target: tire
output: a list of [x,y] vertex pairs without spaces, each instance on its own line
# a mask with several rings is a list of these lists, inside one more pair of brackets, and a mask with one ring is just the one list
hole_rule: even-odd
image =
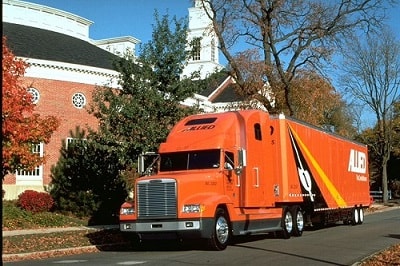
[[354,207],[352,210],[352,222],[351,220],[352,225],[356,225],[359,224],[359,212],[357,207]]
[[293,225],[292,236],[299,237],[302,235],[304,228],[304,216],[300,206],[293,206],[291,212],[293,219]]
[[362,224],[364,221],[364,210],[361,206],[358,210],[359,214],[359,219],[358,224]]
[[129,244],[130,248],[132,248],[134,250],[139,250],[143,245],[142,241],[139,235],[135,233],[126,233],[123,235],[125,239]]
[[213,250],[220,251],[226,249],[227,246],[230,239],[230,229],[229,220],[225,210],[219,207],[216,211],[214,223],[213,232],[210,239],[209,240],[209,247]]
[[283,210],[283,214],[281,224],[282,230],[281,234],[284,239],[289,239],[293,230],[293,218],[292,214],[288,208],[284,208]]

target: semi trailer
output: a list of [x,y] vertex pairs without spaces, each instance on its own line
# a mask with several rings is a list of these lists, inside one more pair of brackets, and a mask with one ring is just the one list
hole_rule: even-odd
[[235,236],[275,232],[285,238],[301,236],[305,227],[317,224],[326,224],[339,222],[356,225],[364,222],[364,211],[370,204],[367,146],[361,144],[300,121],[281,115],[272,115],[260,110],[229,111],[229,112],[192,115],[183,119],[174,126],[164,143],[160,145],[157,155],[153,155],[155,163],[148,169],[157,170],[148,172],[139,167],[140,171],[146,174],[135,180],[133,200],[125,202],[120,208],[120,231],[128,233],[133,233],[141,239],[152,238],[193,238],[206,239],[210,247],[215,250],[222,250],[226,248],[231,238]]

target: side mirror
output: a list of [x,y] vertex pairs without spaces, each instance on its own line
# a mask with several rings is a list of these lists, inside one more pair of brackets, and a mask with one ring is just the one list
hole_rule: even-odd
[[246,150],[242,149],[241,149],[239,150],[238,151],[238,167],[235,168],[235,173],[238,175],[240,175],[242,172],[244,166],[245,168],[246,164]]
[[241,149],[239,150],[238,151],[238,157],[239,163],[239,167],[245,167],[246,165],[246,150],[242,149]]
[[142,175],[145,170],[144,163],[144,154],[140,154],[138,157],[138,171],[139,175]]
[[158,160],[159,160],[159,156],[157,153],[153,152],[147,152],[139,155],[138,160],[138,171],[139,175],[143,176],[144,175],[151,175],[152,173],[153,167]]

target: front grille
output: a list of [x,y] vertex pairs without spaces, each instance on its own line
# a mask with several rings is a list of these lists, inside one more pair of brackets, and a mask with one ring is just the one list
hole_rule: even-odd
[[137,211],[138,219],[156,219],[177,218],[177,205],[176,188],[176,184],[175,180],[171,179],[159,179],[157,180],[150,180],[142,181],[138,182],[137,187]]

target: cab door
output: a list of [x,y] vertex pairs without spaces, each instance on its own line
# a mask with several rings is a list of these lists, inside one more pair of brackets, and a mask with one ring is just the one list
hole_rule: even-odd
[[224,184],[224,192],[231,200],[234,205],[235,206],[239,206],[240,198],[240,184],[237,182],[240,182],[240,176],[239,179],[235,171],[235,166],[237,166],[238,165],[237,158],[236,154],[234,152],[227,150],[223,151],[222,152],[223,172]]

